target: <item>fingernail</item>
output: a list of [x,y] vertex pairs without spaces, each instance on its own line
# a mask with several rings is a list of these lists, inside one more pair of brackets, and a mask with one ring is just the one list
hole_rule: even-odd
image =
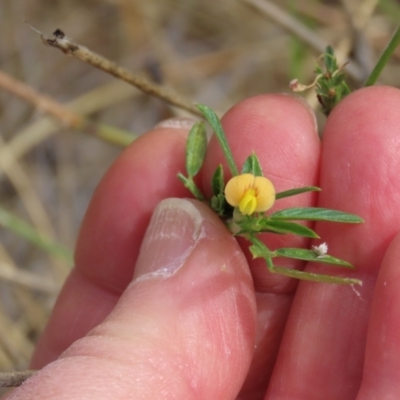
[[136,266],[134,276],[136,280],[146,279],[151,277],[168,278],[181,268],[195,247],[199,240],[204,235],[203,224],[203,218],[200,212],[192,202],[184,199],[171,198],[161,201],[154,212],[144,237],[141,247]]
[[189,118],[172,118],[159,122],[156,126],[155,124],[155,129],[160,128],[185,129],[190,130],[192,127],[196,122],[196,120]]

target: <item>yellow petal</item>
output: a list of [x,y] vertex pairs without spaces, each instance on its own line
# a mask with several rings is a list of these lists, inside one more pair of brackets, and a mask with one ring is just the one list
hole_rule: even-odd
[[234,207],[239,207],[242,214],[249,215],[255,212],[263,212],[271,208],[275,200],[275,190],[271,181],[264,177],[257,176],[257,177],[251,174],[241,174],[230,179],[225,188],[225,196],[228,203]]
[[255,177],[254,187],[256,191],[257,205],[255,211],[258,212],[262,212],[266,211],[272,207],[275,201],[275,189],[271,181],[264,177]]
[[250,174],[244,174],[233,177],[229,180],[225,188],[225,196],[228,203],[234,207],[237,207],[245,194],[249,189],[253,187],[253,184],[255,179],[254,175]]

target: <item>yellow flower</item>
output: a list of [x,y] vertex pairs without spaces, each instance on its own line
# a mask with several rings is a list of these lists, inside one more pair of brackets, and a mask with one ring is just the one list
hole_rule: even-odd
[[242,214],[246,215],[250,215],[256,212],[264,212],[271,208],[275,200],[275,189],[271,181],[264,177],[246,173],[234,177],[229,180],[225,188],[225,196],[228,203],[234,207],[238,207]]

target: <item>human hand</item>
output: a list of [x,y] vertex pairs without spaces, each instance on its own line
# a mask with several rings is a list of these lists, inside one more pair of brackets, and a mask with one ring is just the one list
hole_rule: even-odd
[[[327,121],[322,147],[317,136],[314,120],[307,108],[289,95],[262,95],[241,102],[223,117],[223,125],[239,166],[253,150],[257,153],[266,176],[273,181],[277,191],[318,184],[323,190],[319,195],[310,193],[277,201],[273,209],[295,206],[319,206],[355,213],[367,221],[361,225],[317,223],[315,229],[329,248],[329,253],[353,263],[357,269],[353,276],[363,279],[363,287],[356,287],[296,281],[269,273],[262,260],[251,260],[244,242],[237,243],[216,216],[204,205],[196,201],[163,199],[188,195],[176,177],[177,171],[184,171],[184,149],[187,129],[159,128],[141,137],[124,152],[108,172],[97,189],[85,217],[76,249],[76,266],[64,287],[32,362],[33,369],[47,366],[10,395],[9,399],[55,399],[59,398],[112,399],[247,399],[285,399],[328,400],[400,398],[399,378],[400,340],[398,325],[400,314],[400,273],[396,265],[400,255],[399,180],[396,173],[400,170],[400,91],[386,87],[371,87],[350,95],[337,106]],[[217,142],[212,139],[199,183],[207,192],[213,170],[223,159]],[[308,247],[308,240],[290,236],[264,235],[269,247]],[[280,265],[339,275],[342,270],[284,259]]]

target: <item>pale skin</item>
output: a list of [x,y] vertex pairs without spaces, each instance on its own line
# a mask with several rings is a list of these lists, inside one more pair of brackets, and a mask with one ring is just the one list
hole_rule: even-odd
[[[187,129],[157,128],[137,140],[118,158],[98,187],[85,216],[76,249],[76,266],[64,287],[32,361],[32,368],[47,367],[10,395],[7,399],[196,399],[363,400],[400,398],[400,234],[400,90],[388,87],[373,87],[353,93],[335,109],[327,121],[322,145],[317,135],[313,117],[305,105],[288,95],[262,95],[242,101],[224,116],[223,125],[239,166],[254,149],[266,174],[278,191],[317,184],[323,190],[318,196],[310,193],[277,201],[273,209],[295,206],[319,206],[355,213],[366,221],[364,225],[316,224],[315,229],[329,248],[329,253],[354,263],[357,272],[282,260],[281,265],[363,279],[363,287],[354,287],[295,281],[269,273],[262,261],[249,259],[245,241],[237,242],[213,213],[199,202],[185,203],[202,221],[202,232],[174,276],[144,275],[153,271],[158,250],[149,242],[138,259],[141,243],[155,207],[162,199],[189,196],[175,175],[184,171],[184,149]],[[208,194],[211,174],[223,158],[217,143],[212,139],[199,184]],[[264,240],[270,247],[311,246],[309,241],[293,237],[265,236]],[[177,246],[188,239],[175,236]],[[162,260],[173,260],[168,249]],[[130,285],[132,278],[145,277]]]

